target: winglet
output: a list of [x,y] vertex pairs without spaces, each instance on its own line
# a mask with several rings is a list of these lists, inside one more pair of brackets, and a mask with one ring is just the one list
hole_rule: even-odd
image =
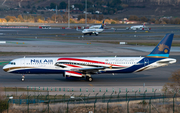
[[173,38],[174,34],[166,34],[166,35],[161,41],[149,55],[147,55],[147,57],[160,58],[168,58],[169,56],[170,51]]

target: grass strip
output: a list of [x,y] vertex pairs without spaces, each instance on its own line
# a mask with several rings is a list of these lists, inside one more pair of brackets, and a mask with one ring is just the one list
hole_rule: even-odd
[[4,65],[9,63],[9,61],[2,61],[4,62],[0,62],[0,65]]
[[[148,46],[155,46],[160,42],[127,42],[127,45],[135,45]],[[115,44],[119,44],[119,41],[95,41],[99,43],[104,43]],[[180,43],[178,42],[174,42],[173,41],[172,46],[180,46]]]

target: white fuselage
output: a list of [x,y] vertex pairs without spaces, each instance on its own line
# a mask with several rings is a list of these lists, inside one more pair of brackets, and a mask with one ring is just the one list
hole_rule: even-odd
[[85,29],[81,32],[84,34],[98,34],[104,30],[102,29]]
[[150,30],[147,26],[143,25],[138,25],[136,26],[132,26],[131,25],[130,30]]

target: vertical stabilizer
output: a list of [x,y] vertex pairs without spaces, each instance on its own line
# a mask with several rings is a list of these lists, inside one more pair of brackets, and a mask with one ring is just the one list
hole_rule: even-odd
[[169,55],[170,51],[173,38],[174,34],[166,34],[166,35],[161,41],[149,55],[146,56],[148,57],[161,58],[165,58],[169,57]]
[[104,19],[100,28],[101,29],[105,28],[104,27]]

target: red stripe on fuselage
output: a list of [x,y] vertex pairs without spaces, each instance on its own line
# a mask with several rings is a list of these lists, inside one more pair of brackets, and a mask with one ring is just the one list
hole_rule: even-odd
[[67,60],[76,61],[87,62],[101,64],[106,64],[112,66],[125,67],[125,66],[118,65],[110,64],[108,62],[108,64],[104,62],[95,61],[91,60],[82,59],[70,58],[59,58],[58,61],[61,60]]

